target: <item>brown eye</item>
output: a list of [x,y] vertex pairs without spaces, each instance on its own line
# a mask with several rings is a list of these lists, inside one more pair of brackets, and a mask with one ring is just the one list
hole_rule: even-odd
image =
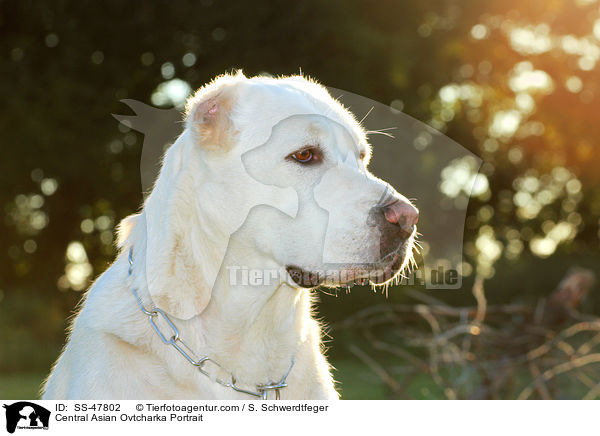
[[293,154],[292,156],[295,160],[299,162],[304,163],[308,162],[312,160],[314,156],[312,150],[310,149],[304,149],[306,150],[299,151]]

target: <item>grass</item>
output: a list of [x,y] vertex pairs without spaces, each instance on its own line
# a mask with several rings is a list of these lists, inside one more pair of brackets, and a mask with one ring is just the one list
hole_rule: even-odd
[[[385,389],[378,377],[374,374],[359,361],[352,359],[337,360],[333,363],[336,368],[334,376],[338,382],[337,388],[342,394],[342,399],[385,399],[386,394]],[[27,399],[35,399],[39,398],[39,389],[47,373],[8,373],[6,374],[0,374],[0,399],[20,400]]]
[[335,368],[334,374],[334,379],[338,382],[336,388],[341,394],[341,398],[345,400],[380,400],[386,398],[386,389],[380,378],[375,374],[361,362],[357,359],[347,358],[349,359],[337,359],[331,362]]
[[47,375],[47,373],[18,373],[0,374],[0,399],[20,400],[27,399],[38,399],[40,386]]
[[[333,374],[337,383],[336,387],[343,400],[382,400],[387,398],[387,389],[377,375],[372,372],[369,368],[356,358],[349,357],[345,358],[333,359],[332,364],[335,368]],[[38,399],[40,386],[47,375],[46,371],[38,373],[12,373],[0,374],[0,399],[16,400],[31,399]],[[411,398],[439,398],[434,391],[436,390],[430,377],[418,376],[407,389],[407,395]]]

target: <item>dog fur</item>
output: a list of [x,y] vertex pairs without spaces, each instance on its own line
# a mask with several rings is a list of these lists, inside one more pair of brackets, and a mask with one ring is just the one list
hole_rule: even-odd
[[[232,284],[232,266],[283,271],[291,265],[305,271],[327,270],[329,265],[337,265],[338,278],[322,275],[334,286],[345,283],[344,274],[356,277],[359,266],[381,267],[391,278],[404,266],[411,252],[412,233],[392,262],[382,254],[383,226],[370,224],[370,213],[385,197],[409,201],[367,171],[370,150],[364,130],[348,110],[332,98],[324,87],[302,77],[270,78],[246,78],[241,74],[220,76],[188,101],[185,130],[164,156],[161,172],[140,213],[124,218],[118,229],[119,256],[90,288],[71,327],[69,338],[43,389],[43,399],[252,399],[248,395],[223,386],[202,374],[173,348],[163,343],[140,310],[131,289],[136,289],[145,307],[159,307],[170,316],[188,345],[200,356],[209,356],[227,371],[207,362],[206,371],[228,382],[235,373],[236,384],[247,389],[280,380],[294,359],[281,399],[338,399],[331,370],[322,350],[321,327],[311,314],[311,285],[300,284],[284,272],[270,283]],[[307,166],[294,161],[293,153],[308,144],[322,148],[321,162]],[[133,251],[133,269],[129,275],[129,251]],[[170,331],[163,322],[160,329]]]

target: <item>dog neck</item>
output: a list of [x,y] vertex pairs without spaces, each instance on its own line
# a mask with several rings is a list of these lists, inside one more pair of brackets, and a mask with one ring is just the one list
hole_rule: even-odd
[[[290,286],[283,280],[281,273],[268,283],[253,284],[242,277],[237,280],[232,280],[232,271],[278,271],[281,267],[268,258],[257,253],[247,254],[245,247],[237,238],[232,238],[211,293],[211,299],[204,311],[196,316],[187,320],[177,319],[166,311],[176,324],[184,339],[198,356],[205,356],[217,362],[233,374],[240,383],[252,386],[260,383],[276,381],[286,372],[295,358],[310,331],[311,291]],[[140,246],[135,247],[135,261],[131,286],[138,290],[142,303],[149,308],[160,306],[153,301],[147,288],[146,271],[146,248],[141,240]],[[178,359],[176,351],[169,348],[165,352],[174,355],[168,360],[188,367],[186,359]],[[162,352],[164,346],[156,336],[155,341]],[[152,329],[148,324],[149,335],[154,336]]]
[[[232,241],[215,284],[210,302],[204,312],[199,315],[207,349],[220,363],[234,371],[240,380],[244,377],[253,378],[257,375],[246,373],[249,368],[254,368],[253,373],[259,368],[268,376],[273,377],[288,367],[306,336],[307,322],[310,317],[310,291],[289,286],[279,274],[271,280],[262,280],[272,272],[277,272],[282,268],[269,259],[255,253],[248,257],[242,245]],[[259,280],[255,280],[254,274],[259,275]],[[247,280],[244,272],[248,272]]]

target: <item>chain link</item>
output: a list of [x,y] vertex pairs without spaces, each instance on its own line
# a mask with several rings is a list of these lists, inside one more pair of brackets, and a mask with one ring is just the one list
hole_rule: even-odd
[[[274,391],[276,399],[280,400],[280,389],[287,387],[286,380],[295,362],[295,358],[293,358],[288,369],[280,381],[276,383],[270,383],[256,386],[256,391],[246,390],[236,385],[236,380],[233,374],[217,362],[207,356],[198,358],[194,352],[184,341],[180,336],[179,331],[167,314],[163,310],[156,308],[149,310],[144,306],[136,290],[132,286],[131,290],[137,302],[140,309],[148,318],[150,324],[164,344],[170,345],[174,348],[191,364],[197,368],[200,373],[224,387],[265,400],[267,400],[269,391]],[[206,362],[210,362],[229,375],[230,381],[226,381],[216,377],[212,377],[204,367]],[[165,335],[160,329],[156,322],[161,317],[172,331],[170,335]],[[131,247],[128,256],[129,264],[128,275],[131,276],[133,272],[133,247]]]

